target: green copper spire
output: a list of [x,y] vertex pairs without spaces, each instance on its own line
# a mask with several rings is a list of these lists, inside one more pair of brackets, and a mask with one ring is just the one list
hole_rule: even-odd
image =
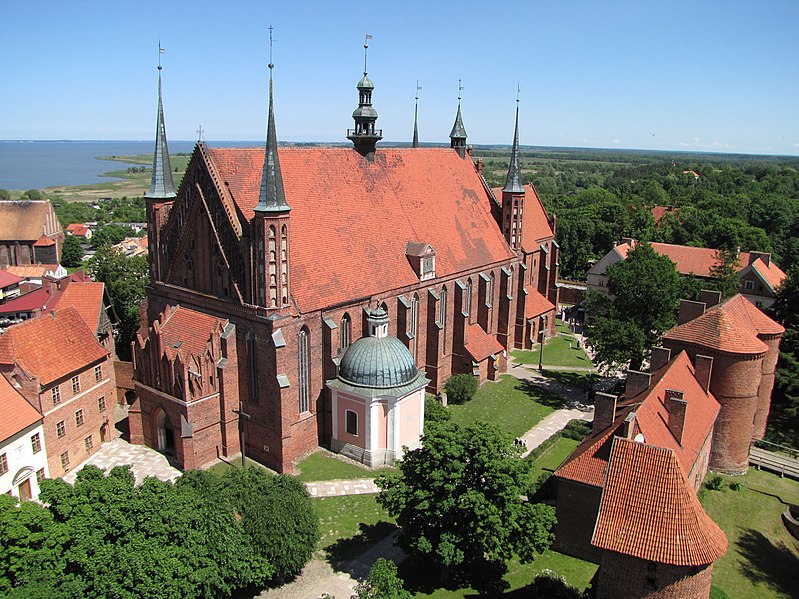
[[451,144],[451,148],[455,148],[463,159],[466,154],[466,148],[467,134],[462,120],[461,111],[461,92],[464,88],[461,84],[461,80],[459,80],[458,85],[459,92],[458,95],[458,107],[455,122],[450,134]]
[[162,51],[159,43],[158,90],[158,105],[156,135],[153,162],[151,183],[149,191],[145,194],[145,198],[160,199],[170,199],[176,196],[172,174],[165,127],[162,102],[162,92],[160,55]]
[[415,101],[414,128],[413,135],[412,147],[415,148],[421,147],[419,146],[418,125],[418,101],[419,97],[418,93],[421,88],[419,85],[418,80],[417,83]]
[[515,124],[515,130],[511,156],[505,185],[502,191],[510,193],[524,193],[524,186],[522,182],[519,152],[519,99],[517,94],[517,102]]
[[274,113],[272,72],[275,65],[271,62],[271,32],[270,35],[270,62],[268,66],[270,70],[269,91],[269,101],[267,135],[263,170],[259,201],[254,210],[263,212],[270,211],[286,211],[291,210],[286,201],[279,160]]

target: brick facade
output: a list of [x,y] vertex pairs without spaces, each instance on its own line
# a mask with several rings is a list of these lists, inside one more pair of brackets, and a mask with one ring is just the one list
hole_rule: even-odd
[[565,479],[557,478],[557,500],[556,504],[557,518],[553,547],[556,551],[598,564],[602,556],[602,551],[591,544],[591,540],[601,499],[602,488]]
[[652,562],[610,551],[604,551],[598,572],[596,599],[633,599],[645,597],[649,599],[707,599],[710,594],[713,564],[699,567],[687,566],[675,566],[667,564]]

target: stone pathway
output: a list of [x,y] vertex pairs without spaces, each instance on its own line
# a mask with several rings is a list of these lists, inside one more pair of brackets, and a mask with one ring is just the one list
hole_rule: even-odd
[[180,476],[181,471],[171,466],[164,455],[148,447],[141,445],[132,445],[121,438],[117,438],[104,444],[98,451],[93,454],[84,462],[62,478],[67,482],[73,485],[78,471],[85,466],[91,464],[107,471],[116,466],[123,465],[131,465],[137,484],[141,484],[146,477],[153,476],[165,481],[171,481]]
[[325,497],[349,495],[372,494],[379,492],[379,490],[376,486],[373,479],[356,479],[354,480],[340,480],[313,482],[306,483],[306,487],[312,497]]

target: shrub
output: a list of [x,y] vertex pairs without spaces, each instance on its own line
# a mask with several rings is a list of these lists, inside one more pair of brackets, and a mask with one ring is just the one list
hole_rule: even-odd
[[528,588],[530,592],[528,596],[531,599],[584,599],[586,595],[574,587],[568,585],[564,579],[550,570],[545,570],[535,577],[532,583]]
[[403,582],[397,573],[397,567],[395,563],[381,557],[374,564],[370,570],[367,580],[357,585],[351,599],[412,599],[412,594],[403,588]]
[[450,412],[445,408],[437,398],[429,395],[425,397],[424,414],[425,425],[436,422],[444,422],[450,420],[451,416]]
[[722,489],[724,484],[724,480],[721,476],[717,474],[713,474],[706,479],[704,485],[707,489],[717,491]]
[[730,489],[734,491],[739,491],[743,488],[741,483],[737,481],[734,481],[729,484]]
[[475,376],[468,374],[458,374],[450,377],[446,382],[444,386],[449,401],[453,403],[460,404],[464,403],[472,399],[478,388],[478,381]]
[[590,434],[592,429],[590,423],[579,419],[569,421],[562,431],[562,437],[581,441]]

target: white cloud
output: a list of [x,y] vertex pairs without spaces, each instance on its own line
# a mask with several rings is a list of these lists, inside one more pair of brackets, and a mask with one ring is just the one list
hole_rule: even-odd
[[612,140],[612,142],[613,144],[618,145],[621,143],[619,139],[617,138],[616,138]]

